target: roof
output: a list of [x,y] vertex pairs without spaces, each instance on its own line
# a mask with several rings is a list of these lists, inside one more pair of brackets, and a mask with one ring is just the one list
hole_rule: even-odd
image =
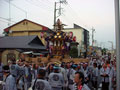
[[76,24],[74,24],[74,28],[84,28]]
[[13,48],[12,49],[14,48],[15,49],[42,49],[42,50],[46,49],[42,42],[41,41],[38,37],[39,36],[5,36],[7,37],[0,38],[0,48],[3,49],[7,49],[5,48],[9,49]]
[[[50,29],[46,30],[33,30],[35,29],[28,31],[30,30],[26,30],[25,31],[34,32],[45,32],[50,33],[54,33],[54,31]],[[14,32],[22,32],[25,30],[19,30],[21,31],[11,31]]]
[[0,36],[0,38],[3,38],[3,36]]
[[10,28],[13,27],[18,24],[22,22],[27,21],[37,25],[42,27],[42,30],[48,30],[49,28],[40,24],[34,22],[27,19],[25,19],[12,25],[4,29],[4,31],[9,31]]
[[70,30],[79,29],[83,29],[85,31],[90,32],[88,30],[76,24],[73,24],[73,28],[64,28],[64,30]]

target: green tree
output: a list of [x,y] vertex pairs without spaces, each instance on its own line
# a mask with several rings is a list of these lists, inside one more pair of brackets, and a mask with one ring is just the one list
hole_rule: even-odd
[[6,31],[3,32],[4,36],[8,36],[8,33],[10,32],[4,32]]
[[70,51],[69,50],[69,55],[73,58],[77,58],[78,56],[78,51],[77,47],[72,47]]
[[100,51],[102,51],[102,55],[106,55],[107,51],[107,50],[108,49],[104,48]]

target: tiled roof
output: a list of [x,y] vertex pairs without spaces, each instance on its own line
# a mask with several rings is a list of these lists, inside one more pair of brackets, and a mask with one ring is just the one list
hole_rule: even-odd
[[7,48],[23,49],[46,49],[42,42],[41,41],[38,37],[39,36],[5,36],[7,37],[0,38],[0,48],[4,48],[2,49]]

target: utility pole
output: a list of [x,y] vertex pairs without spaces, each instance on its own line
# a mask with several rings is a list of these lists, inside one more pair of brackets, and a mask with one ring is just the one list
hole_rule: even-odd
[[[66,0],[59,0],[59,2],[55,2],[54,7],[54,26],[53,24],[54,28],[55,31],[56,18],[58,18],[61,14],[61,12],[63,8],[62,9],[61,4],[67,4]],[[56,15],[57,9],[59,11],[58,14],[58,16]],[[59,4],[59,8],[57,8],[57,4]]]
[[94,51],[93,45],[94,41],[94,34],[95,30],[92,26],[92,55]]
[[95,30],[96,29],[92,28],[92,46],[93,48],[94,38],[94,34]]
[[116,79],[117,77],[116,81],[117,85],[117,89],[115,90],[120,90],[120,0],[114,0],[115,6],[115,24],[116,38],[116,58],[117,72],[117,76]]
[[114,57],[113,52],[114,54],[113,50],[114,52],[113,46],[113,42],[112,41],[108,41],[110,44],[111,42],[111,50],[112,50],[111,54],[111,58],[113,61],[113,55]]
[[8,21],[9,19],[8,26],[10,26],[11,20],[11,0],[9,0],[9,17]]
[[9,17],[8,21],[11,22],[11,5],[23,12],[25,13],[25,17],[27,20],[27,11],[24,10],[12,3],[11,2],[12,0],[7,1],[5,0],[9,5]]
[[56,19],[56,3],[55,1],[54,12],[54,29],[55,31],[55,27]]

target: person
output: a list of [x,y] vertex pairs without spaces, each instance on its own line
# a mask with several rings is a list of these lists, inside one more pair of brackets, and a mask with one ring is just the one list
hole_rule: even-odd
[[48,81],[46,80],[45,79],[46,70],[41,68],[39,69],[38,70],[38,77],[35,79],[33,81],[31,87],[32,85],[32,90],[52,90],[50,85]]
[[69,63],[67,63],[67,72],[68,84],[68,90],[73,90],[74,88],[74,79],[75,73],[76,71],[72,68],[76,65],[73,65]]
[[0,60],[0,81],[3,81],[3,68],[2,70],[3,65]]
[[9,68],[10,67],[6,65],[6,66],[3,67],[4,73],[5,79],[4,77],[5,84],[3,88],[3,90],[17,90],[16,84],[16,80],[14,75],[10,74]]
[[64,78],[62,74],[62,73],[59,72],[59,67],[58,66],[54,66],[54,68],[53,66],[54,72],[50,73],[51,74],[47,77],[50,78],[48,80],[52,88],[52,90],[62,90],[62,89],[64,85]]
[[116,90],[116,73],[117,75],[116,70],[116,64],[113,65],[115,66],[113,66],[111,71],[112,73],[112,86],[113,90]]
[[88,63],[83,63],[82,69],[81,69],[84,75],[85,79],[85,83],[88,84],[89,80],[89,76],[91,68],[90,70],[87,64]]
[[9,66],[10,68],[10,74],[14,76],[16,80],[16,82],[19,74],[19,68],[17,64],[16,65],[16,61],[15,58],[12,58],[11,61],[11,65]]
[[32,80],[32,77],[31,68],[28,61],[27,62],[26,60],[24,69],[25,71],[25,77],[24,75],[25,84],[24,82],[25,88],[24,86],[25,90],[29,90],[27,89],[30,88]]
[[37,77],[37,71],[36,64],[33,64],[31,69],[32,79],[36,79]]
[[75,85],[74,89],[75,88],[74,90],[90,90],[88,86],[83,82],[85,82],[84,79],[84,74],[81,72],[76,72],[75,74],[74,83],[75,81],[74,87]]
[[63,84],[65,84],[63,90],[64,90],[68,87],[66,87],[67,81],[67,74],[65,70],[65,63],[63,61],[61,64],[60,70],[60,74],[61,72],[64,78],[65,83]]
[[106,64],[103,64],[103,66],[100,71],[100,73],[102,80],[102,90],[109,90],[109,78],[110,72],[110,68],[108,68]]
[[98,72],[97,63],[93,63],[93,67],[92,76],[92,83],[93,87],[97,90],[98,80]]
[[24,85],[25,87],[24,83],[25,83],[24,77],[25,75],[24,62],[25,61],[19,60],[19,65],[18,63],[19,67],[19,74],[17,80],[17,90],[24,90]]

